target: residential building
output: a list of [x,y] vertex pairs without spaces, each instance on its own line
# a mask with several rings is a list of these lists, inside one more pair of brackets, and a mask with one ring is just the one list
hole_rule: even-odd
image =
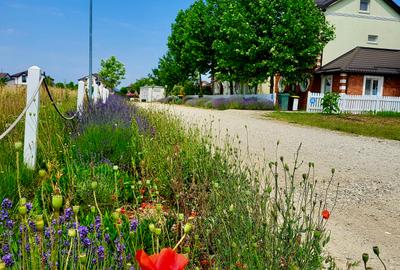
[[27,85],[28,70],[14,74],[10,76],[10,79],[8,83],[10,85],[14,85],[18,86],[23,85]]

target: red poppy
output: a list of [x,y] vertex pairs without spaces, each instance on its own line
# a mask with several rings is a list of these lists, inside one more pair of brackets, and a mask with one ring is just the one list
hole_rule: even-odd
[[330,212],[329,211],[325,209],[325,210],[322,211],[322,215],[323,219],[328,220],[330,216]]
[[137,251],[136,255],[136,259],[138,262],[142,270],[184,270],[189,261],[184,255],[178,254],[171,248],[163,248],[160,253],[149,256],[142,250]]
[[123,214],[123,216],[126,212],[125,208],[123,206],[121,209],[121,214]]

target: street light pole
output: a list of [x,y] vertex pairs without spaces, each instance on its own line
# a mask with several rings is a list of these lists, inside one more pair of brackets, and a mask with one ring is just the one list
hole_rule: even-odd
[[88,84],[88,88],[89,98],[90,100],[92,97],[92,20],[93,0],[90,0],[90,9],[89,34],[89,76],[88,80],[89,80]]

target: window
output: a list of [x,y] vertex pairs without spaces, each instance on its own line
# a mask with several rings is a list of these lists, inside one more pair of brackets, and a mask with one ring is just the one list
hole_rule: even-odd
[[363,93],[364,95],[373,96],[382,96],[383,81],[383,77],[375,76],[365,76],[364,79],[364,89]]
[[360,11],[363,12],[369,12],[369,10],[370,0],[360,0]]
[[322,76],[321,85],[321,93],[327,93],[332,92],[333,75],[329,75],[327,76]]
[[22,83],[26,83],[27,81],[27,79],[25,75],[22,75]]
[[378,35],[368,35],[368,43],[375,44],[379,43],[378,42]]
[[301,92],[306,92],[308,89],[310,85],[310,79],[306,78],[308,79],[306,79],[300,83],[299,84],[299,85]]

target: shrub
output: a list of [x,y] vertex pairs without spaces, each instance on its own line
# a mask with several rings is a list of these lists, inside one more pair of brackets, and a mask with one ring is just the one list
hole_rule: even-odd
[[330,93],[325,93],[323,99],[322,97],[322,102],[321,104],[323,108],[323,113],[329,114],[338,113],[340,112],[339,102],[340,98],[340,95],[336,93],[332,92]]

